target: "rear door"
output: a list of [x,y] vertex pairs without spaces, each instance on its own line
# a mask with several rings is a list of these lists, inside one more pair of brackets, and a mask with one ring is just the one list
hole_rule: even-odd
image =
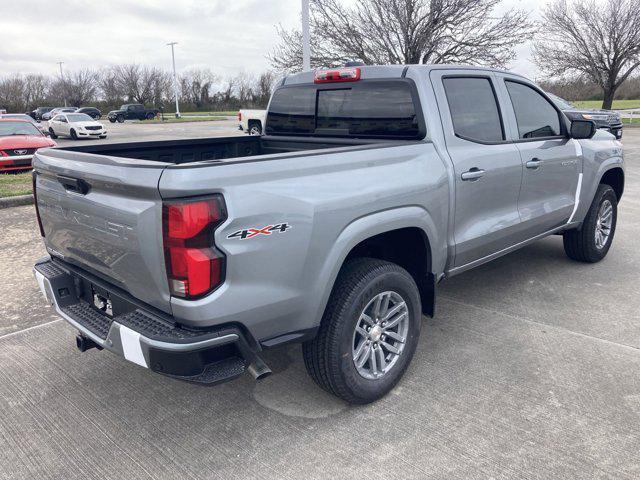
[[459,70],[434,70],[431,74],[443,126],[447,150],[453,163],[455,174],[454,240],[456,245],[454,267],[459,267],[480,259],[515,244],[519,237],[520,218],[517,206],[522,177],[522,164],[517,146],[507,140],[509,133],[503,120],[503,107],[498,101],[495,89],[495,77],[490,73]]
[[514,127],[514,141],[521,155],[523,166],[523,181],[518,203],[518,208],[523,224],[524,239],[543,233],[567,222],[572,214],[582,170],[581,150],[577,141],[569,138],[563,114],[559,110],[537,87],[521,79],[499,74],[506,95],[508,107],[508,118]]
[[158,183],[165,165],[157,162],[119,158],[61,150],[47,150],[35,154],[34,163],[38,207],[45,235],[44,242],[50,254],[87,271],[126,291],[142,301],[170,313],[169,293],[164,264],[164,252],[162,242],[162,204],[158,189]]

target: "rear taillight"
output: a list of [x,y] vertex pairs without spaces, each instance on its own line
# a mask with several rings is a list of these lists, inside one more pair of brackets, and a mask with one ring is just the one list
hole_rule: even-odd
[[238,122],[241,122],[242,120],[242,115],[240,111],[238,114]]
[[345,68],[326,70],[317,70],[314,74],[314,83],[321,83],[348,82],[359,81],[361,74],[361,70],[358,68],[351,67],[349,68]]
[[216,227],[226,219],[226,211],[221,194],[206,199],[184,200],[163,203],[163,241],[167,275],[171,294],[178,297],[189,299],[199,298],[211,292],[224,281],[225,255],[215,247],[214,234]]
[[32,188],[34,200],[34,204],[36,212],[37,221],[42,238],[46,236],[45,235],[39,211],[38,203],[36,186],[37,180],[37,173],[34,171],[32,174]]

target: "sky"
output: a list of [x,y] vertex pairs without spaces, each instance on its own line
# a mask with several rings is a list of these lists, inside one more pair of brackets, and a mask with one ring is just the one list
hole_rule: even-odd
[[[64,62],[63,68],[69,70],[87,67],[103,67],[115,64],[136,63],[171,69],[171,52],[166,43],[176,41],[176,67],[179,72],[194,68],[208,68],[222,77],[240,73],[257,74],[270,67],[266,55],[278,41],[276,27],[279,23],[288,29],[299,27],[301,0],[108,0],[94,2],[83,0],[0,0],[0,74],[27,73],[59,74],[58,62]],[[510,65],[513,71],[534,78],[539,74],[531,59],[530,44],[524,44],[517,49],[517,60]],[[532,13],[532,18],[538,18],[538,8],[546,1],[524,0],[504,0],[499,10],[514,7],[524,9]]]

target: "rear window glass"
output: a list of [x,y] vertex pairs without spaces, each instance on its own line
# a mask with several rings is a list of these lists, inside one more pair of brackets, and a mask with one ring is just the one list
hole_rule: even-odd
[[329,87],[306,86],[282,88],[275,92],[269,108],[266,129],[266,134],[291,134],[414,139],[422,136],[410,85],[406,82],[392,81],[388,82],[365,82],[351,85],[339,84]]

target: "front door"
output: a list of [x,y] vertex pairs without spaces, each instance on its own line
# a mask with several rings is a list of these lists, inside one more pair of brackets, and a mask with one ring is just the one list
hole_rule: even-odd
[[461,267],[513,245],[521,235],[520,217],[517,207],[523,172],[519,149],[514,144],[508,141],[503,120],[504,113],[497,99],[494,83],[495,79],[492,74],[478,75],[477,71],[466,74],[463,70],[448,71],[436,70],[431,74],[442,122],[447,151],[453,164],[455,180],[454,238],[455,246],[455,258],[453,267]]
[[563,116],[553,104],[539,91],[533,86],[519,80],[506,77],[504,81],[504,86],[513,107],[514,120],[517,126],[517,136],[514,140],[521,156],[524,168],[521,192],[519,197],[518,208],[523,224],[523,235],[527,238],[546,232],[567,222],[573,212],[582,170],[581,148],[578,141],[568,138]]

